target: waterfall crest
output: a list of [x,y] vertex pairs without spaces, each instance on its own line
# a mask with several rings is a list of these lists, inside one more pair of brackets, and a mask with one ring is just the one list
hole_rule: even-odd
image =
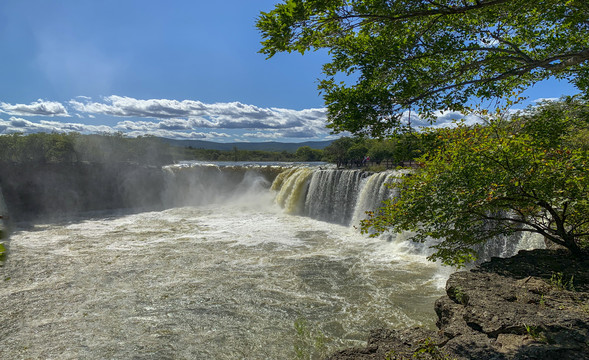
[[251,197],[269,197],[268,188],[278,175],[285,177],[282,173],[284,168],[277,166],[261,166],[257,165],[245,166],[220,166],[216,164],[200,163],[183,163],[164,167],[165,181],[162,198],[165,208],[183,206],[193,206],[229,202],[237,205],[240,201],[251,202]]
[[319,170],[313,172],[310,180],[309,187],[304,206],[304,214],[315,219],[348,225],[354,212],[359,189],[361,186],[361,180],[366,174],[362,172],[353,170],[342,170],[338,171],[330,170]]
[[[275,202],[285,209],[287,213],[307,216],[315,219],[347,226],[358,226],[361,220],[365,219],[367,211],[376,211],[383,206],[384,201],[393,199],[398,195],[399,189],[390,185],[400,181],[401,177],[408,174],[411,170],[395,170],[376,173],[370,173],[360,170],[349,170],[294,167],[285,170],[276,177],[271,188],[276,191]],[[489,260],[492,256],[507,257],[515,255],[519,250],[545,247],[543,238],[537,234],[517,233],[511,236],[493,239],[477,248],[480,260]],[[382,236],[385,240],[407,243],[406,234],[398,234],[388,233]],[[425,244],[410,244],[419,253],[431,253],[428,247],[436,242],[433,238]]]
[[402,175],[406,171],[390,171],[379,173],[370,173],[359,170],[343,170],[300,167],[295,167],[284,171],[276,177],[271,187],[276,193],[276,203],[285,209],[288,213],[304,215],[315,219],[343,225],[357,225],[365,216],[365,211],[373,211],[379,208],[383,201],[395,197],[396,191],[386,186],[387,182],[393,182],[396,176]]
[[384,201],[392,199],[398,195],[398,189],[388,185],[397,182],[399,177],[409,172],[406,170],[399,170],[377,173],[373,174],[366,179],[366,183],[364,184],[356,202],[354,213],[351,223],[352,225],[357,226],[360,222],[362,220],[366,218],[366,212],[376,210]]
[[300,214],[306,197],[307,191],[308,180],[312,174],[312,170],[308,168],[304,167],[302,168],[294,168],[286,171],[286,176],[275,179],[275,183],[278,182],[278,185],[272,185],[272,189],[279,189],[276,198],[276,202],[290,214]]

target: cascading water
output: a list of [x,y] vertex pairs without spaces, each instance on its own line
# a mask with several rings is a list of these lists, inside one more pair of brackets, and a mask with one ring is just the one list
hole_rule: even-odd
[[360,222],[362,220],[366,218],[366,212],[375,210],[386,200],[393,199],[398,193],[398,189],[387,185],[392,184],[397,181],[398,177],[403,176],[408,172],[404,170],[399,171],[389,172],[384,172],[373,174],[367,178],[366,183],[361,187],[361,191],[355,205],[354,214],[351,224],[357,226]]
[[[278,191],[277,201],[281,206],[285,207],[281,199],[286,198],[290,199],[290,203],[295,204],[296,211],[292,211],[291,207],[286,208],[292,213],[303,214],[312,218],[348,226],[358,226],[361,220],[366,218],[366,211],[376,211],[382,206],[383,201],[392,199],[398,195],[398,189],[393,186],[389,186],[408,174],[411,170],[396,170],[370,174],[359,170],[349,170],[294,168],[281,173],[271,188]],[[494,256],[501,257],[507,257],[515,255],[519,250],[545,247],[542,236],[525,233],[519,233],[509,237],[493,239],[478,248],[480,261],[485,261]],[[389,241],[400,242],[407,246],[407,237],[403,234],[387,233],[382,236]],[[422,244],[413,244],[409,247],[418,252],[429,255],[433,241]],[[304,181],[300,181],[300,173],[304,173]],[[292,187],[290,182],[296,182],[298,187]]]
[[304,203],[304,214],[315,219],[346,225],[348,225],[353,215],[360,184],[364,174],[362,172],[351,170],[315,170],[312,174],[308,187]]
[[262,166],[258,165],[238,166],[233,165],[223,166],[207,163],[186,163],[177,165],[164,166],[165,176],[165,187],[162,198],[165,207],[194,206],[228,202],[248,201],[247,197],[252,194],[269,196],[267,190],[274,179],[284,170],[280,166]]
[[[292,343],[304,341],[292,327],[298,319],[307,319],[310,329],[320,331],[332,340],[330,350],[362,344],[369,330],[378,327],[434,326],[433,302],[443,294],[445,280],[452,270],[428,261],[399,234],[393,242],[364,237],[347,224],[361,219],[363,211],[375,209],[384,198],[396,195],[382,184],[393,180],[397,172],[377,174],[306,167],[246,166],[210,166],[202,164],[186,164],[166,167],[166,187],[161,196],[168,210],[132,213],[105,212],[81,215],[59,223],[21,225],[11,237],[11,254],[1,271],[0,316],[0,359],[56,358],[63,359],[130,359],[270,359],[294,357]],[[317,216],[336,223],[319,221],[308,216]],[[338,203],[323,207],[325,202]]]
[[306,167],[301,168],[294,168],[286,171],[284,177],[279,176],[276,180],[276,185],[272,185],[272,189],[280,188],[280,190],[276,196],[276,202],[290,214],[299,214],[301,206],[304,202],[304,199],[306,195],[308,180],[312,173],[310,169]]

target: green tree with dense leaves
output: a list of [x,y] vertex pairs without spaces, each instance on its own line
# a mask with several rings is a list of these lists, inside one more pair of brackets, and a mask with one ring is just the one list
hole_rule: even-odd
[[348,150],[354,145],[356,141],[349,137],[342,137],[335,140],[329,145],[324,149],[324,160],[329,162],[336,163],[338,167],[348,162]]
[[348,159],[354,163],[356,165],[360,165],[365,157],[368,153],[368,148],[364,141],[361,140],[363,139],[359,139],[359,141],[358,141],[349,148],[346,155]]
[[553,77],[568,80],[585,93],[589,93],[589,2],[584,0],[285,0],[270,11],[262,13],[257,22],[263,38],[261,52],[271,57],[280,52],[305,52],[310,50],[327,49],[332,60],[323,67],[324,78],[319,85],[327,105],[329,126],[336,131],[347,131],[381,136],[398,127],[403,110],[412,109],[432,120],[436,110],[463,110],[470,98],[488,99],[505,97],[544,79]]
[[394,158],[394,141],[390,140],[373,140],[370,144],[367,155],[369,156],[371,160],[379,164],[381,161]]
[[170,146],[164,143],[160,139],[149,136],[134,138],[127,138],[121,133],[96,135],[84,135],[77,133],[57,133],[36,133],[26,135],[19,133],[0,135],[0,162],[43,164],[48,163],[70,163],[82,161],[102,163],[125,162],[133,162],[145,164],[165,164],[172,163],[174,154]]
[[323,155],[323,151],[319,149],[314,149],[309,146],[302,146],[297,149],[294,155],[297,160],[300,161],[319,161],[322,159]]
[[569,98],[561,102],[548,102],[519,114],[509,121],[494,118],[487,125],[459,126],[455,129],[439,131],[438,136],[443,140],[435,151],[422,157],[423,168],[393,184],[401,189],[399,197],[386,203],[380,211],[372,214],[362,225],[364,231],[377,231],[373,235],[392,229],[396,231],[411,231],[413,240],[439,239],[431,259],[441,259],[445,264],[460,265],[475,258],[474,246],[497,236],[523,232],[536,233],[553,242],[568,248],[575,256],[585,256],[589,243],[589,153],[585,140],[579,142],[578,135],[585,134],[589,128],[589,106],[587,102]]

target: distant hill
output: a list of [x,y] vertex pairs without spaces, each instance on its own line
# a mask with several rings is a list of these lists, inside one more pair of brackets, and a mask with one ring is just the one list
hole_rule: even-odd
[[269,142],[245,142],[221,143],[199,140],[179,140],[162,138],[161,140],[173,146],[184,147],[191,147],[197,149],[222,150],[226,151],[231,150],[235,147],[240,150],[250,150],[273,151],[280,151],[295,152],[299,147],[308,146],[314,149],[323,149],[332,143],[332,141],[312,141],[297,143]]

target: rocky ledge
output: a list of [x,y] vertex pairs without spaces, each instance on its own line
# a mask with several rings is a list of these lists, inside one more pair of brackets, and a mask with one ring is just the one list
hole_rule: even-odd
[[514,257],[505,259],[495,258],[470,271],[463,271],[452,274],[446,284],[446,295],[435,302],[438,332],[417,328],[398,331],[384,329],[372,331],[366,348],[345,349],[327,358],[332,360],[355,359],[521,359],[589,359],[589,259],[573,259],[563,250],[535,250],[521,252]]

